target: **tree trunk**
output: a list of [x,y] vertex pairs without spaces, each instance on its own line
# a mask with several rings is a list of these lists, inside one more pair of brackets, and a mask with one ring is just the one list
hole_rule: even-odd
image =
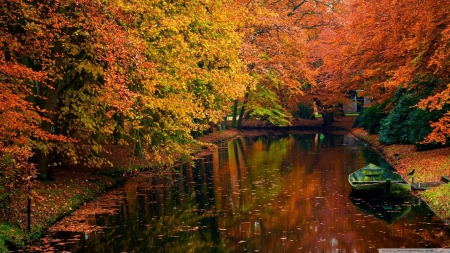
[[27,196],[28,194],[27,201],[27,230],[29,234],[31,231],[31,209],[32,205],[31,204],[31,188],[29,184],[27,187]]
[[210,122],[209,125],[210,126],[208,130],[210,131],[207,133],[214,133],[214,129],[216,125],[214,123]]
[[228,127],[228,116],[225,116],[224,119],[223,126],[223,130],[226,130]]
[[[56,128],[57,116],[56,112],[58,107],[58,93],[57,89],[47,89],[47,98],[44,102],[43,108],[48,112],[44,113],[43,112],[43,116],[50,120],[50,122],[44,121],[41,125],[42,130],[48,132],[56,133]],[[54,156],[54,150],[51,146],[51,143],[47,143],[48,148],[47,152],[40,150],[36,150],[35,155],[37,165],[38,169],[38,177],[43,180],[51,180],[53,175],[53,170],[51,166],[49,166]]]
[[122,132],[124,128],[124,119],[123,114],[115,113],[113,117],[113,118],[116,122],[116,125],[114,129],[113,134],[114,144],[117,145],[122,138]]
[[232,128],[236,128],[237,127],[237,123],[236,118],[237,120],[237,113],[238,101],[237,98],[234,102],[233,112],[232,125],[231,123]]
[[247,102],[248,94],[249,93],[246,93],[244,103],[243,101],[242,109],[241,107],[239,118],[237,124],[237,129],[241,129],[242,125],[242,121],[244,117],[245,107]]
[[237,129],[239,129],[240,130],[242,126],[242,121],[244,116],[245,108],[245,104],[241,106],[243,107],[241,108],[239,118],[237,124]]
[[334,123],[334,113],[332,112],[324,112],[322,113],[323,121],[325,126],[330,125],[333,121]]

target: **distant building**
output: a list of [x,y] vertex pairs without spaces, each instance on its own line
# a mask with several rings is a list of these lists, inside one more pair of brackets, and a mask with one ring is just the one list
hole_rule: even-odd
[[364,90],[356,90],[356,95],[353,97],[349,97],[349,99],[348,103],[343,105],[344,114],[345,113],[353,113],[360,112],[364,106],[370,103],[371,101],[371,99],[367,97],[360,95]]

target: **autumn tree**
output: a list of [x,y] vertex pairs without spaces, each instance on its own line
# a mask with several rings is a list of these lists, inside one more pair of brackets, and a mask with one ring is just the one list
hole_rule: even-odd
[[48,74],[36,65],[34,60],[44,53],[46,43],[39,39],[45,36],[36,24],[27,22],[24,17],[32,17],[37,15],[37,10],[31,7],[29,3],[23,2],[8,2],[0,3],[1,9],[0,31],[2,35],[0,41],[0,80],[3,89],[0,101],[0,136],[1,140],[0,147],[0,161],[2,184],[1,194],[10,190],[23,183],[28,184],[30,180],[36,176],[35,165],[28,162],[36,150],[43,147],[42,143],[52,141],[64,142],[68,139],[41,128],[44,125],[50,124],[50,119],[42,115],[48,114],[47,109],[36,105],[34,101],[42,98],[37,92],[40,87],[40,83],[49,78]]
[[[381,2],[352,0],[353,1],[343,1],[339,9],[340,14],[334,25],[323,30],[319,37],[321,43],[317,44],[316,57],[322,59],[323,63],[318,78],[324,89],[340,93],[344,95],[351,90],[364,90],[365,95],[381,101],[390,98],[399,87],[405,87],[418,76],[426,77],[431,76],[440,80],[444,84],[448,83],[448,54],[449,42],[448,29],[449,14],[448,1],[421,1],[417,0],[399,1],[386,0]],[[435,109],[433,101],[444,93],[440,95],[432,96],[421,103],[422,108]],[[436,133],[446,128],[444,116],[442,123],[436,123]],[[433,93],[441,92],[446,87],[440,86]],[[438,140],[437,135],[432,135],[430,140]],[[446,102],[442,100],[441,104]]]
[[[2,68],[6,91],[3,95],[4,108],[0,110],[5,119],[1,134],[7,141],[3,142],[2,148],[20,144],[24,154],[21,159],[11,159],[20,165],[15,164],[16,173],[22,171],[21,167],[32,168],[37,165],[39,169],[39,176],[44,179],[51,178],[51,168],[58,165],[63,161],[77,163],[80,158],[87,157],[85,162],[99,166],[94,157],[89,155],[92,151],[101,151],[94,135],[111,133],[111,115],[116,111],[128,111],[132,104],[126,102],[134,100],[127,86],[131,81],[127,72],[133,63],[141,68],[132,68],[137,72],[148,72],[145,63],[145,58],[139,56],[139,51],[133,50],[142,48],[124,28],[116,23],[117,19],[113,19],[103,5],[94,1],[55,1],[49,2],[15,1],[2,4]],[[14,134],[29,141],[19,140],[10,136]],[[9,157],[4,152],[5,161],[10,161]],[[7,113],[12,110],[16,113],[12,116]],[[30,177],[37,175],[34,170]]]
[[2,3],[1,22],[2,39],[1,70],[5,91],[2,95],[0,113],[5,119],[2,123],[2,164],[18,171],[27,170],[28,179],[35,176],[34,165],[39,166],[38,175],[45,180],[51,178],[51,168],[55,166],[80,163],[97,168],[106,162],[102,157],[104,143],[111,142],[128,145],[135,149],[137,154],[148,154],[159,164],[169,164],[191,152],[183,145],[193,140],[190,132],[205,129],[210,122],[216,122],[224,116],[230,101],[243,93],[248,84],[248,76],[245,64],[239,57],[242,35],[236,32],[238,24],[235,18],[239,13],[232,2],[172,1],[46,1],[37,3],[32,1],[24,0]]
[[161,164],[167,164],[180,157],[190,155],[190,150],[184,145],[192,141],[191,133],[206,130],[211,122],[216,123],[224,117],[231,99],[241,96],[248,84],[249,80],[245,64],[239,57],[242,36],[236,32],[238,21],[235,17],[240,13],[231,2],[223,1],[170,1],[153,1],[146,5],[141,5],[138,11],[138,19],[131,26],[139,30],[147,44],[143,55],[154,64],[154,76],[151,80],[151,84],[141,83],[136,83],[135,89],[140,95],[140,101],[137,107],[142,113],[134,122],[139,132],[136,136],[149,147],[153,160]]
[[[251,72],[256,84],[248,97],[248,108],[262,109],[254,111],[256,116],[263,116],[260,112],[266,112],[268,117],[278,115],[278,122],[284,125],[289,124],[289,112],[295,109],[305,89],[316,84],[314,68],[308,43],[317,35],[318,30],[330,24],[334,9],[338,1],[297,1],[288,0],[284,1],[244,1],[239,3],[246,8],[247,14],[243,20],[245,25],[241,30],[245,36],[245,41],[242,48],[242,57],[247,61]],[[273,96],[277,97],[271,100],[278,105],[261,108],[257,98],[263,96]]]

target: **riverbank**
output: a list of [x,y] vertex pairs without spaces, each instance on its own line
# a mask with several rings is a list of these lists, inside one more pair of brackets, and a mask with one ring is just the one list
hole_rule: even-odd
[[[361,140],[368,143],[380,152],[389,163],[405,178],[411,183],[413,177],[415,182],[437,182],[441,180],[442,176],[450,176],[450,147],[424,151],[417,151],[414,145],[394,144],[396,145],[383,145],[378,142],[378,135],[369,135],[364,129],[356,128],[351,130],[352,134]],[[444,184],[437,187],[428,189],[425,191],[418,191],[414,193],[426,202],[435,213],[448,222],[450,219],[450,184]],[[407,175],[414,170],[412,177]]]
[[[129,147],[117,145],[103,146],[109,151],[105,155],[113,164],[110,168],[94,169],[76,165],[54,168],[53,181],[44,181],[34,180],[32,186],[31,211],[31,231],[27,231],[27,195],[25,189],[18,189],[11,198],[10,203],[3,203],[0,209],[0,252],[5,252],[8,248],[13,249],[22,247],[28,242],[39,239],[48,229],[52,225],[62,218],[76,210],[79,206],[85,204],[109,189],[117,187],[136,172],[148,167],[148,161],[137,158]],[[324,128],[321,119],[311,120],[295,119],[289,128],[290,132],[295,129],[303,133],[307,131],[324,131],[328,130],[348,132],[351,128],[355,117],[340,117],[330,126]],[[204,143],[203,147],[198,145],[190,148],[196,156],[207,154],[209,150],[208,146],[218,142],[232,139],[241,136],[243,132],[233,129],[221,131],[216,131],[210,134],[199,137],[199,141]],[[243,125],[245,136],[271,134],[283,128],[274,127],[257,120],[244,120]],[[5,208],[7,204],[10,208]]]
[[[402,144],[390,145],[383,145],[378,142],[379,135],[371,135],[362,128],[351,128],[356,117],[345,117],[337,118],[334,123],[326,128],[322,128],[322,120],[305,120],[301,119],[294,121],[291,128],[296,129],[321,129],[327,131],[340,132],[344,133],[348,132],[352,133],[355,137],[369,144],[373,147],[405,178],[411,183],[413,177],[415,182],[439,182],[443,176],[450,176],[450,147],[424,151],[417,151],[414,145],[406,145]],[[450,221],[450,184],[443,184],[443,185],[429,189],[425,191],[417,191],[412,193],[425,201],[435,213],[448,222]],[[242,126],[247,129],[252,129],[256,132],[258,128],[265,128],[265,123],[248,121]],[[407,175],[414,170],[414,176]]]
[[[11,197],[9,203],[0,203],[0,252],[22,248],[27,243],[38,239],[55,223],[67,215],[77,210],[79,206],[84,205],[91,200],[107,191],[120,185],[137,172],[149,166],[146,160],[137,158],[129,147],[117,145],[104,146],[108,151],[105,155],[113,164],[108,168],[96,169],[75,165],[54,168],[52,181],[33,180],[31,188],[31,230],[28,232],[27,199],[26,189],[22,188],[16,190]],[[208,151],[208,145],[233,138],[240,134],[235,128],[200,137],[199,141],[204,142],[204,147],[197,144],[191,148],[197,154]]]
[[[26,195],[18,192],[14,198],[14,203],[11,207],[9,213],[2,211],[1,215],[15,221],[14,223],[0,223],[0,253],[6,250],[1,241],[8,241],[11,249],[11,243],[21,247],[25,242],[39,238],[54,223],[102,193],[121,184],[135,172],[146,166],[145,162],[133,156],[131,151],[123,147],[112,145],[109,149],[111,158],[115,158],[113,168],[98,170],[80,167],[56,168],[54,176],[56,180],[47,182],[35,181],[33,185],[32,214],[31,218],[32,224],[30,233],[26,232],[27,222]],[[404,177],[412,169],[416,169],[415,180],[426,181],[439,180],[442,174],[450,175],[450,148],[428,151],[416,152],[413,145],[396,145],[384,146],[377,142],[377,136],[369,134],[362,129],[351,129],[355,117],[340,117],[334,123],[326,128],[322,127],[322,120],[295,120],[289,130],[301,133],[324,131],[340,132],[344,134],[351,132],[358,138],[373,145]],[[248,136],[266,134],[270,134],[281,129],[268,126],[262,127],[258,121],[246,121],[243,126],[245,130],[241,131],[234,129],[219,131],[200,137],[199,141],[206,143],[203,147],[192,148],[199,155],[208,153],[208,145],[222,141],[230,140],[242,136]],[[449,220],[450,201],[448,184],[440,187],[431,189],[420,193],[420,197],[427,201],[433,210],[443,218]]]

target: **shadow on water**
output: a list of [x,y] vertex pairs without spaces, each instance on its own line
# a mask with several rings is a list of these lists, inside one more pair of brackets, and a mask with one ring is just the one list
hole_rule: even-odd
[[394,221],[399,219],[403,217],[408,214],[411,210],[411,198],[397,199],[385,199],[363,198],[359,196],[352,191],[349,196],[350,202],[355,206],[357,210],[363,213],[378,219],[384,221],[390,226]]
[[[165,173],[143,173],[127,182],[123,187],[110,192],[82,208],[71,217],[65,219],[58,226],[62,231],[49,234],[40,245],[31,246],[28,251],[115,252],[340,252],[378,252],[377,248],[429,248],[450,247],[450,228],[431,212],[420,200],[410,197],[400,202],[373,202],[353,197],[347,179],[350,173],[370,163],[386,167],[390,167],[377,153],[348,136],[324,134],[292,135],[287,134],[278,136],[264,136],[238,139],[219,145],[212,154],[196,161],[195,166],[185,165]],[[64,228],[72,228],[81,223],[80,228],[68,230]],[[107,213],[108,207],[117,211]]]

